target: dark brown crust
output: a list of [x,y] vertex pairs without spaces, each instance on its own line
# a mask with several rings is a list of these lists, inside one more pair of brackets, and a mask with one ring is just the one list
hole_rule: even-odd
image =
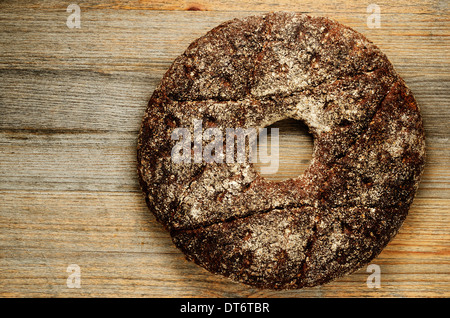
[[[384,54],[362,35],[332,20],[293,13],[273,13],[225,22],[191,44],[184,54],[176,59],[153,94],[144,117],[138,141],[138,169],[140,181],[149,208],[171,234],[174,242],[190,259],[210,271],[259,288],[284,289],[319,285],[353,271],[370,262],[397,233],[407,214],[417,189],[424,164],[425,151],[424,134],[421,116],[413,96]],[[203,128],[264,127],[287,117],[305,121],[314,137],[314,150],[312,162],[304,175],[280,182],[272,182],[261,177],[250,164],[174,164],[171,160],[171,150],[175,143],[170,137],[175,127],[192,128],[192,119],[203,119]]]

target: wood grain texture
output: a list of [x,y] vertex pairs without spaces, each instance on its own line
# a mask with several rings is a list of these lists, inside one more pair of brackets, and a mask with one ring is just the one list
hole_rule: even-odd
[[[68,1],[13,1],[0,2],[0,271],[0,297],[302,297],[450,297],[450,109],[448,102],[450,95],[450,17],[446,1],[376,1],[381,9],[381,28],[371,29],[366,26],[368,1],[325,1],[321,0],[239,1],[81,1],[81,29],[69,29],[66,25]],[[384,51],[413,92],[422,111],[427,139],[427,163],[418,194],[401,231],[373,263],[381,266],[381,288],[369,289],[366,283],[368,275],[365,268],[324,286],[294,291],[270,291],[253,289],[211,274],[190,262],[173,246],[170,237],[147,210],[137,182],[135,156],[137,132],[148,100],[159,81],[175,57],[182,53],[190,43],[213,27],[232,18],[278,10],[297,11],[330,17],[364,34]],[[294,122],[281,123],[280,168],[275,178],[285,178],[300,173],[307,165],[312,141]],[[72,263],[81,267],[81,289],[66,287],[67,268]]]

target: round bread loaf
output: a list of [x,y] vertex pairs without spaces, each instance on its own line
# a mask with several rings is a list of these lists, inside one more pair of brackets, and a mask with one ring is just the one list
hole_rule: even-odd
[[[210,271],[259,288],[290,289],[319,285],[361,268],[379,254],[401,227],[416,192],[424,165],[425,147],[421,114],[413,96],[384,54],[361,34],[330,19],[294,13],[272,13],[224,22],[192,43],[185,52],[174,61],[150,99],[142,124],[138,140],[138,174],[148,207],[170,233],[176,246],[191,260]],[[266,180],[256,171],[252,162],[236,163],[199,162],[194,160],[177,163],[172,160],[173,149],[177,142],[172,134],[177,127],[184,127],[194,135],[193,120],[201,120],[203,130],[214,126],[225,132],[226,128],[262,128],[287,118],[304,121],[314,138],[313,158],[307,170],[301,176],[278,182]]]

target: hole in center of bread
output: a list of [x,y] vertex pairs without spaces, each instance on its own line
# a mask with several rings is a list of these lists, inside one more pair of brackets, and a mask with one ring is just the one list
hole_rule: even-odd
[[[295,178],[304,173],[309,165],[312,158],[313,148],[313,136],[308,132],[308,128],[302,121],[291,119],[287,119],[276,122],[267,127],[267,136],[266,140],[259,140],[257,147],[258,153],[264,152],[268,152],[267,156],[271,157],[270,163],[262,163],[260,155],[254,166],[257,172],[266,179],[273,181],[283,181],[291,178]],[[272,140],[277,136],[271,133],[272,128],[278,128],[278,146]],[[278,149],[278,166],[274,163],[273,156]]]

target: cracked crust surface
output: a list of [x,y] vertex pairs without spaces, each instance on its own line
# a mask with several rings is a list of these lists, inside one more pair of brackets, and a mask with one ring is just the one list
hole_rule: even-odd
[[[272,13],[233,20],[222,24],[195,41],[174,62],[151,97],[142,124],[138,140],[138,174],[148,207],[171,234],[174,243],[193,261],[210,271],[259,288],[289,289],[322,284],[364,266],[382,250],[398,231],[406,216],[417,189],[424,164],[425,152],[424,133],[420,112],[412,94],[386,57],[375,45],[353,30],[329,19],[294,13]],[[267,181],[258,174],[251,163],[235,164],[174,164],[171,159],[171,151],[176,142],[169,137],[176,127],[187,127],[193,132],[193,119],[202,119],[203,128],[261,128],[286,118],[301,120],[307,124],[314,138],[313,160],[303,175],[280,182]]]

